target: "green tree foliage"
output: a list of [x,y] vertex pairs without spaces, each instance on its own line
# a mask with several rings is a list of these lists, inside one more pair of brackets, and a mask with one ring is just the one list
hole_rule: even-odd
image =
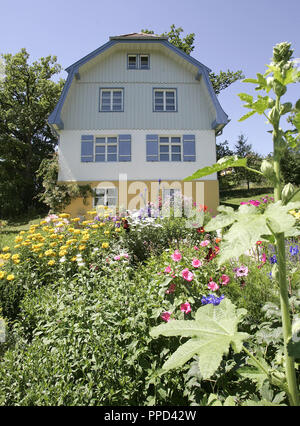
[[36,173],[42,160],[54,152],[57,141],[51,132],[46,119],[55,106],[59,98],[64,81],[60,80],[57,84],[51,78],[60,72],[61,68],[55,56],[48,56],[30,64],[29,55],[25,49],[21,49],[16,55],[7,54],[3,55],[5,66],[4,78],[0,80],[0,205],[0,215],[8,217],[26,213],[30,208],[38,206],[37,195],[41,189],[41,183],[36,177]]
[[[259,154],[253,151],[252,145],[247,143],[247,139],[244,134],[240,134],[234,148],[234,153],[237,157],[242,158],[247,158],[247,164],[249,167],[257,170],[260,169],[262,158]],[[262,181],[262,176],[248,169],[243,168],[239,168],[235,170],[235,184],[238,185],[241,183],[246,182],[248,191],[250,187],[250,183],[258,183]]]
[[64,184],[57,184],[59,167],[57,154],[55,153],[52,157],[43,159],[37,172],[37,177],[41,179],[44,191],[39,194],[38,198],[48,206],[51,212],[55,213],[61,211],[75,198],[82,197],[84,202],[85,202],[88,195],[94,195],[90,185]]
[[[161,36],[167,36],[170,43],[182,50],[187,54],[190,55],[194,48],[195,33],[189,33],[184,37],[180,35],[184,31],[182,27],[176,28],[174,24],[172,24],[169,32],[164,32]],[[209,75],[213,88],[216,94],[218,94],[229,86],[236,81],[244,78],[243,74],[241,70],[234,72],[229,70],[226,72],[222,71],[218,74],[211,72]],[[150,34],[154,34],[154,31],[146,29],[140,31]]]

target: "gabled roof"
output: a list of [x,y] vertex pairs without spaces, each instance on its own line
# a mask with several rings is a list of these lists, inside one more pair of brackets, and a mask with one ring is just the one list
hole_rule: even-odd
[[128,40],[135,39],[139,39],[143,40],[145,39],[149,39],[154,40],[152,39],[168,40],[168,37],[166,36],[161,36],[153,34],[140,32],[141,33],[133,33],[122,35],[116,36],[112,36],[111,35],[110,40],[117,40],[124,39]]
[[227,114],[223,110],[213,89],[209,76],[210,69],[200,62],[180,49],[176,47],[168,41],[168,37],[145,33],[132,33],[128,34],[110,37],[109,41],[84,57],[74,63],[67,68],[68,76],[59,100],[53,111],[48,118],[48,122],[53,129],[63,129],[63,123],[61,119],[61,114],[62,108],[67,96],[69,89],[74,78],[79,78],[79,71],[80,67],[117,44],[122,43],[158,43],[164,46],[185,60],[193,65],[199,70],[195,77],[198,81],[202,75],[202,77],[216,110],[216,119],[212,124],[212,128],[218,132],[229,122]]

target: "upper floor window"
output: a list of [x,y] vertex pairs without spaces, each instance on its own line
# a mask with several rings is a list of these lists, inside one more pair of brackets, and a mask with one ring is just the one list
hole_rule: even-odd
[[149,55],[141,54],[129,54],[128,56],[127,65],[128,69],[149,69],[150,67],[150,59]]
[[177,111],[177,102],[176,89],[154,89],[154,112],[172,112]]
[[100,111],[103,112],[123,112],[124,110],[124,94],[123,96],[124,89],[120,88],[115,88],[113,89],[109,88],[101,88],[100,91]]

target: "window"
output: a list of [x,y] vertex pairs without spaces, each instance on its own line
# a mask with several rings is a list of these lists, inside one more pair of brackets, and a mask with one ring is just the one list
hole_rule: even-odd
[[162,195],[162,202],[165,207],[170,207],[175,208],[173,207],[179,208],[177,207],[181,208],[182,202],[182,194],[180,189],[178,188],[163,188]]
[[94,207],[100,206],[104,206],[115,207],[117,204],[117,188],[113,187],[109,188],[97,188],[94,190],[95,194],[94,199]]
[[95,161],[98,162],[115,162],[117,161],[118,151],[118,138],[116,137],[96,137],[95,142]]
[[162,136],[164,137],[159,137],[159,161],[181,161],[182,159],[182,149],[181,138],[179,137],[170,137]]
[[166,162],[196,162],[196,142],[195,135],[191,134],[184,135],[178,136],[159,135],[155,134],[147,134],[146,137],[146,162],[155,162],[159,161]]
[[176,89],[154,89],[154,111],[157,112],[173,112],[177,110],[176,105],[177,101],[176,96]]
[[100,89],[100,111],[103,112],[121,112],[124,110],[123,105],[124,107],[123,96],[123,89],[117,88],[115,89]]
[[127,65],[128,69],[149,69],[150,67],[150,60],[149,55],[143,54],[129,54],[127,58]]

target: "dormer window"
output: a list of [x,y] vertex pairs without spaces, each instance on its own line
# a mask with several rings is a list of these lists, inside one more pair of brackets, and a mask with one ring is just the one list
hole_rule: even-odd
[[127,61],[127,65],[128,69],[149,69],[150,67],[150,60],[149,55],[141,54],[129,54],[128,57]]

